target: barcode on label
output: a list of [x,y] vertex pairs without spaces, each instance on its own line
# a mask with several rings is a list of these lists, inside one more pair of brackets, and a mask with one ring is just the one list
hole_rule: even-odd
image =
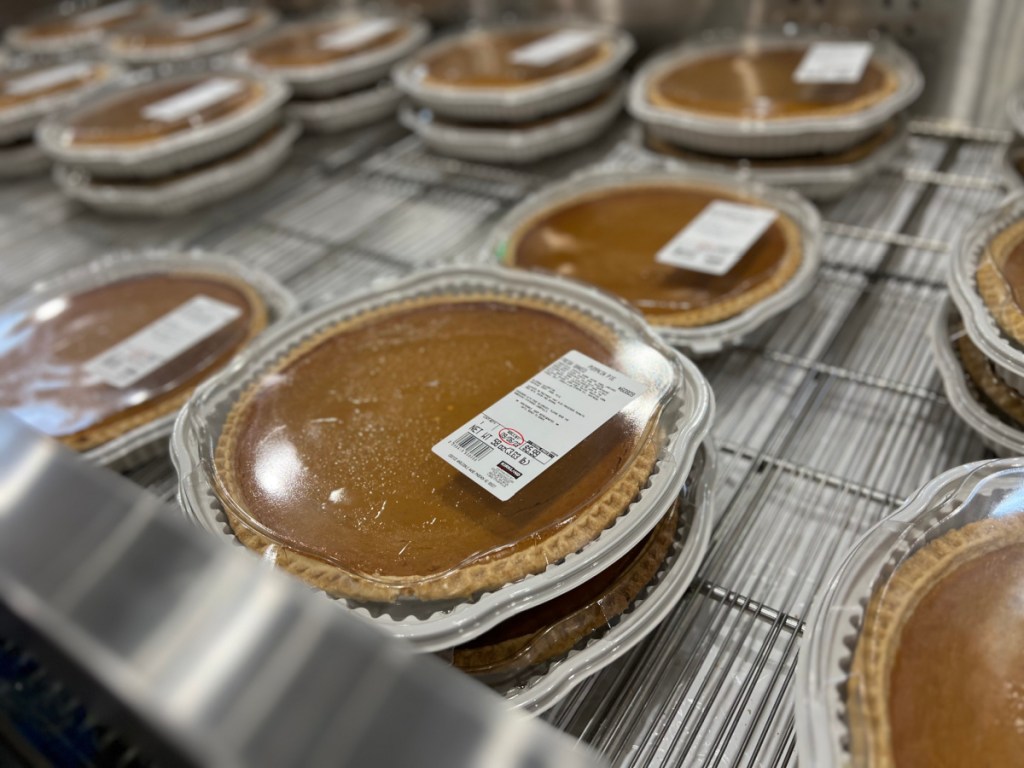
[[486,456],[493,450],[492,447],[470,433],[466,433],[456,441],[456,446],[474,460],[479,460]]

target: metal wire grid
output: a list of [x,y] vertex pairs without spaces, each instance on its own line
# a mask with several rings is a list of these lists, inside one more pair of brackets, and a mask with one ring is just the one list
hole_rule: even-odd
[[[893,167],[823,211],[826,225],[824,264],[816,291],[805,302],[731,352],[700,362],[716,391],[719,408],[715,434],[722,453],[716,495],[717,521],[709,554],[695,586],[650,640],[583,686],[547,718],[596,746],[617,763],[636,765],[781,765],[795,763],[792,686],[803,615],[829,569],[856,538],[924,480],[950,466],[984,456],[982,445],[956,418],[941,393],[924,340],[924,326],[943,290],[942,276],[950,244],[961,229],[1003,194],[995,170],[1008,136],[998,135],[948,136],[919,124],[908,153]],[[614,133],[586,151],[545,165],[512,170],[430,156],[414,138],[381,129],[338,140],[306,140],[276,178],[235,201],[181,221],[116,223],[65,203],[45,179],[0,189],[0,253],[6,254],[0,290],[11,295],[33,280],[118,247],[197,246],[222,251],[273,272],[310,306],[478,247],[497,216],[537,187],[586,165],[634,163],[636,153]],[[130,477],[170,500],[177,482],[162,458],[133,471]]]

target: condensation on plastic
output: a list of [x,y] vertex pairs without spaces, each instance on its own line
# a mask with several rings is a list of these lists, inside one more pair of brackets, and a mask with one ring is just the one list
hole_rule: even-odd
[[[469,121],[500,122],[524,122],[566,110],[595,98],[605,90],[633,53],[635,45],[631,36],[625,31],[578,20],[566,20],[474,28],[445,37],[423,48],[415,55],[396,65],[392,74],[397,86],[415,102],[444,117]],[[609,55],[594,65],[564,72],[513,87],[463,87],[431,82],[426,79],[426,62],[446,50],[474,37],[510,33],[553,33],[568,29],[591,30],[601,35],[610,47]]]
[[1024,508],[1024,457],[968,464],[943,473],[917,491],[902,507],[869,530],[856,544],[816,597],[807,620],[804,645],[798,658],[796,678],[796,725],[800,764],[824,767],[862,765],[862,756],[868,754],[873,734],[864,734],[864,740],[853,747],[847,717],[847,697],[850,684],[849,670],[872,596],[882,590],[899,567],[924,546],[950,532],[978,521],[1021,513]]
[[[992,259],[991,242],[1010,228],[1017,228],[1012,242],[1005,245],[1015,250],[1024,247],[1024,191],[1017,191],[996,208],[982,215],[962,233],[955,246],[947,273],[947,280],[951,297],[959,310],[969,337],[992,362],[997,374],[1011,387],[1024,395],[1024,347],[1001,328],[979,292],[976,275],[980,265]],[[1008,292],[1012,296],[1012,286],[1007,286]],[[998,272],[1000,267],[993,265]]]
[[865,139],[914,102],[923,90],[924,78],[912,57],[887,38],[876,36],[869,38],[875,47],[874,58],[896,73],[899,82],[896,90],[876,103],[852,113],[767,119],[719,117],[689,110],[668,108],[651,103],[648,94],[650,84],[664,72],[686,61],[699,59],[709,54],[733,51],[750,46],[761,48],[785,48],[828,40],[842,40],[847,38],[804,32],[793,35],[766,31],[753,36],[729,30],[716,30],[655,56],[642,65],[634,78],[626,106],[630,113],[660,138],[703,152],[753,157],[792,156],[837,152]]
[[[676,170],[632,171],[614,170],[586,171],[543,189],[514,208],[498,223],[481,251],[469,256],[477,262],[508,265],[508,246],[516,232],[530,220],[554,207],[568,204],[602,190],[615,190],[651,186],[693,188],[703,191],[719,189],[726,199],[741,199],[776,209],[790,218],[801,231],[802,260],[796,273],[781,289],[757,304],[723,321],[699,327],[655,326],[655,330],[669,343],[697,355],[712,354],[737,343],[770,319],[789,308],[808,294],[813,287],[820,261],[821,219],[815,207],[796,193],[718,174],[704,174]],[[680,230],[689,222],[680,221]]]
[[[36,130],[36,140],[42,150],[58,163],[75,167],[104,178],[151,178],[163,176],[224,156],[255,141],[280,120],[284,105],[290,96],[290,89],[281,81],[226,69],[161,78],[155,70],[141,70],[126,76],[110,86],[98,90],[80,105],[71,110],[44,119]],[[242,108],[202,123],[195,120],[184,121],[170,133],[142,141],[80,145],[70,144],[75,119],[170,84],[191,84],[213,76],[240,79],[259,88],[259,96]]]
[[206,206],[247,190],[267,177],[287,159],[294,143],[302,132],[298,122],[291,122],[271,129],[271,134],[256,141],[254,145],[245,148],[223,159],[162,181],[140,184],[120,184],[116,181],[93,180],[88,174],[71,168],[57,167],[54,172],[55,182],[64,194],[104,213],[129,216],[176,216]]
[[418,110],[412,105],[405,105],[400,112],[400,120],[406,128],[416,133],[431,150],[453,157],[474,161],[501,163],[530,163],[586,144],[601,134],[615,119],[621,111],[624,98],[624,85],[619,84],[593,104],[578,108],[563,116],[553,116],[536,125],[480,126],[448,123],[438,119],[428,110]]
[[785,187],[816,201],[830,201],[842,196],[874,175],[897,157],[905,149],[908,133],[905,117],[895,118],[898,124],[892,136],[882,143],[869,154],[854,161],[830,164],[814,164],[802,163],[800,158],[793,158],[784,166],[764,166],[745,158],[735,158],[690,152],[686,157],[662,153],[647,145],[644,128],[637,124],[630,130],[630,142],[638,150],[659,164],[670,167],[681,167],[688,171],[729,174],[743,180],[774,186]]
[[430,26],[424,21],[412,18],[371,16],[361,12],[347,12],[331,18],[303,22],[283,27],[280,31],[260,41],[261,44],[308,31],[321,30],[324,35],[351,23],[370,19],[393,18],[405,27],[406,34],[389,44],[349,55],[342,54],[328,62],[299,66],[270,66],[254,60],[249,49],[241,49],[234,58],[240,68],[272,75],[288,82],[297,97],[311,97],[328,98],[369,86],[388,76],[392,66],[421,47],[430,36]]
[[[117,80],[124,72],[120,66],[110,63],[98,62],[83,62],[92,67],[96,78],[72,88],[67,88],[52,92],[0,110],[0,145],[30,137],[41,119],[57,110],[66,109],[74,106],[98,90]],[[5,78],[9,78],[53,68],[65,64],[49,64],[21,69],[6,70],[1,74]]]
[[[97,24],[82,24],[74,22],[66,27],[62,34],[39,37],[32,34],[32,29],[41,24],[49,24],[71,18],[79,13],[90,13],[98,9],[86,7],[75,13],[67,14],[57,14],[26,25],[10,27],[5,34],[5,43],[14,50],[35,55],[59,55],[85,48],[93,48],[101,43],[108,29],[115,27],[120,23],[125,23],[126,19],[114,22],[112,26]],[[138,0],[137,5],[140,16],[147,16],[157,12],[159,8],[158,3],[147,0]]]
[[294,99],[287,104],[286,112],[289,117],[300,121],[307,132],[316,133],[334,133],[362,127],[395,116],[403,95],[390,81],[383,81],[375,87],[358,91],[335,98],[306,100]]
[[276,11],[263,7],[227,6],[221,10],[237,8],[246,12],[249,17],[239,26],[233,26],[208,34],[189,36],[176,36],[175,31],[179,24],[195,17],[220,12],[216,10],[197,13],[182,13],[150,17],[121,27],[104,37],[103,49],[108,56],[129,65],[140,66],[183,61],[225,53],[266,33],[277,25],[279,17]]
[[[112,254],[34,286],[28,294],[2,308],[4,338],[17,334],[19,318],[34,317],[34,325],[49,323],[58,318],[71,300],[128,280],[150,276],[180,275],[239,280],[250,284],[266,301],[271,324],[291,315],[296,306],[294,299],[269,276],[222,257],[198,251],[183,252],[155,250]],[[101,393],[115,393],[117,397],[104,399],[104,411],[92,413],[93,420],[124,408],[137,406],[201,372],[204,364],[215,352],[208,350],[203,360],[194,360],[183,368],[179,365],[172,368],[170,378],[162,368],[132,386],[120,391],[100,383],[90,384],[89,388]],[[101,464],[122,468],[132,465],[155,443],[163,441],[169,434],[176,414],[170,414],[142,425],[104,444],[86,451],[84,457]],[[74,386],[83,375],[81,368],[44,366],[47,375],[38,378],[50,391],[61,378]],[[233,323],[204,343],[223,350],[237,334]],[[106,323],[116,317],[119,307],[105,304],[93,310],[92,317]],[[28,414],[21,414],[38,428],[53,432]],[[24,346],[25,338],[22,332],[15,341],[17,346]]]
[[[531,298],[580,311],[607,326],[620,340],[612,363],[628,375],[650,384],[649,392],[621,414],[634,421],[633,434],[655,434],[661,446],[653,472],[641,492],[615,522],[582,549],[549,566],[546,570],[470,598],[439,601],[401,600],[391,603],[366,603],[342,598],[339,602],[396,635],[412,640],[425,650],[443,648],[482,633],[499,622],[510,609],[521,610],[574,588],[598,567],[635,545],[660,520],[685,480],[698,447],[710,428],[714,404],[709,386],[692,363],[665,347],[649,330],[638,315],[621,302],[582,284],[568,284],[543,276],[491,268],[431,269],[361,297],[350,297],[300,318],[263,338],[231,366],[198,390],[177,419],[170,453],[180,476],[179,497],[186,514],[227,541],[237,543],[220,504],[225,503],[274,542],[282,538],[249,516],[241,499],[221,499],[214,455],[227,414],[248,386],[261,381],[268,387],[282,386],[278,375],[266,376],[287,352],[320,331],[379,308],[399,305],[417,299],[468,296],[495,296],[499,302]],[[438,440],[460,424],[436,428]],[[474,487],[467,478],[459,478],[464,488]],[[478,552],[465,559],[471,561],[486,553]],[[523,380],[537,371],[523,372]],[[426,582],[444,577],[438,573]]]
[[961,317],[948,299],[940,304],[935,314],[930,331],[934,358],[950,404],[964,422],[977,432],[986,446],[998,456],[1007,457],[1024,455],[1024,425],[1017,424],[1008,414],[1004,414],[982,400],[963,365],[955,347],[957,340],[965,333]]

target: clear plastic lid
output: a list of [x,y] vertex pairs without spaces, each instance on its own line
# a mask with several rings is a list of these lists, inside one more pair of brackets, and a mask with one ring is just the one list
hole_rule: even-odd
[[1017,712],[1021,679],[1019,631],[1024,622],[1020,596],[1024,581],[1024,458],[969,464],[939,475],[862,538],[818,596],[807,624],[805,646],[798,661],[797,728],[801,762],[815,766],[908,764],[908,757],[927,764],[1013,765],[1019,757],[1020,737]]
[[142,0],[115,0],[90,8],[85,8],[69,13],[61,13],[17,29],[21,38],[27,41],[58,41],[62,38],[79,36],[83,33],[113,29],[121,25],[147,16],[154,12],[156,4]]
[[405,17],[373,16],[356,13],[348,13],[337,17],[293,24],[282,28],[250,46],[246,52],[248,59],[260,66],[274,71],[323,65],[343,59],[358,57],[393,46],[408,37],[413,31],[413,25]]
[[110,66],[101,62],[82,62],[30,66],[26,68],[0,71],[0,114],[12,108],[43,98],[72,93],[92,83],[98,82],[110,76]]

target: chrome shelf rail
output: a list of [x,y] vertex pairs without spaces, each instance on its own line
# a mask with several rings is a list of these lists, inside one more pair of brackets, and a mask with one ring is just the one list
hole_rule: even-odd
[[[958,232],[1005,193],[997,165],[1010,135],[1004,132],[916,121],[908,152],[868,184],[822,210],[827,223],[823,269],[814,293],[799,306],[731,352],[699,361],[718,395],[717,441],[721,449],[716,528],[701,574],[670,617],[644,644],[580,688],[546,718],[624,765],[794,765],[793,676],[807,605],[833,565],[864,530],[893,509],[915,487],[948,467],[986,456],[980,441],[957,419],[941,391],[925,340],[926,323],[944,291],[944,267]],[[431,264],[447,262],[480,244],[501,212],[543,184],[593,164],[636,164],[638,156],[617,131],[584,152],[527,169],[506,169],[434,157],[413,138],[383,128],[342,139],[306,139],[282,173],[237,200],[186,219],[155,222],[113,222],[66,203],[46,179],[0,187],[0,295],[14,295],[30,281],[117,248],[174,244],[218,250],[269,270],[293,288],[308,307]],[[169,500],[175,493],[175,478],[165,458],[132,471],[129,476]]]

